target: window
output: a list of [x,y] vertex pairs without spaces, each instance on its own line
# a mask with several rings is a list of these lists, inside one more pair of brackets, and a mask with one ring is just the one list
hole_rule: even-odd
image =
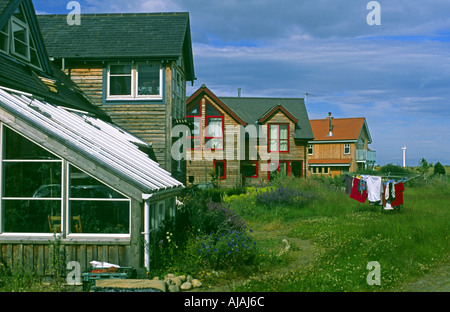
[[302,169],[303,165],[303,163],[300,159],[300,161],[293,161],[291,162],[292,166],[291,171],[295,178],[296,177],[301,178],[303,175]]
[[214,108],[211,104],[207,103],[206,106],[206,115],[205,120],[206,126],[205,124],[206,129],[205,138],[205,148],[213,150],[223,150],[223,115]]
[[[2,183],[1,228],[0,232],[13,233],[51,233],[49,226],[49,217],[54,216],[61,216],[62,208],[62,160],[49,152],[33,143],[8,127],[2,126]],[[61,229],[61,223],[59,223],[59,229]]]
[[344,144],[344,154],[350,154],[350,144]]
[[258,161],[247,161],[242,163],[241,168],[242,176],[245,178],[258,178]]
[[269,162],[268,165],[268,179],[269,181],[277,177],[280,178],[284,178],[291,175],[291,162],[289,161],[280,161],[278,162]]
[[289,125],[285,124],[287,125],[270,124],[269,127],[269,152],[289,152]]
[[107,90],[108,99],[162,99],[162,70],[160,65],[156,63],[140,63],[138,64],[110,64],[108,67],[107,86],[108,92]]
[[191,140],[191,149],[201,149],[201,116],[200,103],[199,103],[189,110],[186,117],[189,122],[194,126],[191,130],[191,134],[189,138],[187,138]]
[[34,42],[22,5],[17,9],[13,14],[8,22],[0,32],[0,50],[23,61],[26,61],[37,68],[41,69],[41,66],[35,43]]
[[226,179],[226,161],[224,160],[215,160],[214,163],[214,167],[215,177],[218,179]]
[[172,116],[175,118],[183,118],[185,115],[185,80],[181,72],[175,65],[172,69]]
[[308,155],[313,155],[313,145],[308,145]]
[[11,233],[49,235],[54,233],[77,234],[130,234],[130,199],[124,196],[96,179],[31,141],[8,127],[2,125],[1,180],[0,233]]
[[[127,198],[84,172],[69,164],[69,178],[70,182],[69,197],[69,223],[76,217],[80,218],[82,226],[82,233],[121,234],[128,234],[130,223],[130,202]],[[71,232],[74,232],[74,225],[70,223]]]

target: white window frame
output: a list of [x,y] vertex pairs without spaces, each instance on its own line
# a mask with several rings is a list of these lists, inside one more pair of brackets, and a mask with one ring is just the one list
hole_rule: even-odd
[[[129,239],[131,236],[131,199],[106,183],[95,178],[90,175],[83,170],[61,158],[54,154],[54,153],[18,131],[0,122],[0,138],[3,138],[3,128],[7,127],[22,136],[36,145],[54,155],[59,159],[51,160],[14,160],[10,159],[6,160],[3,159],[4,143],[4,139],[0,140],[0,190],[3,190],[3,162],[17,162],[40,163],[46,162],[61,163],[61,197],[53,198],[38,198],[31,199],[27,197],[3,197],[3,191],[0,192],[0,239],[6,240],[10,239],[19,240],[30,238],[47,240],[53,237],[55,233],[26,233],[4,232],[4,221],[3,200],[61,200],[61,232],[56,234],[57,237],[79,240],[88,239],[99,239],[124,238]],[[71,166],[75,167],[125,197],[122,199],[75,198],[75,200],[88,200],[92,201],[96,200],[103,201],[129,201],[129,226],[128,233],[111,234],[105,233],[71,233],[69,227],[69,214],[70,205],[69,200],[74,200],[74,198],[69,198],[69,190],[70,184],[69,167]]]
[[[125,63],[111,63],[107,65],[107,83],[106,100],[162,100],[163,96],[163,69],[160,63],[156,62],[147,62],[149,63],[141,62],[137,63],[131,62],[127,62]],[[151,65],[149,64],[159,65],[159,94],[153,95],[138,95],[138,89],[137,91],[138,83],[138,69],[139,65]],[[110,80],[111,76],[110,71],[110,67],[114,65],[131,65],[131,95],[111,95],[110,92],[111,89],[110,84]]]
[[[307,148],[308,148],[308,155],[313,155],[314,153],[314,148],[313,144],[309,144]],[[310,150],[311,148],[311,153],[309,152]]]
[[[131,199],[106,183],[94,177],[86,172],[80,168],[70,163],[65,162],[64,172],[66,180],[65,185],[66,198],[65,209],[63,209],[65,214],[65,220],[64,225],[66,229],[63,231],[68,238],[95,238],[99,237],[108,238],[114,238],[131,237]],[[70,201],[96,201],[125,202],[129,202],[128,208],[129,218],[129,224],[128,233],[72,233],[69,228],[70,222]],[[126,198],[75,198],[69,197],[70,191],[69,192],[70,184],[70,166],[71,166],[81,171],[89,176],[94,179],[115,191]]]
[[[349,143],[345,143],[347,144],[344,144],[344,153],[345,155],[349,155],[351,152],[350,144]],[[346,153],[347,148],[348,150]]]

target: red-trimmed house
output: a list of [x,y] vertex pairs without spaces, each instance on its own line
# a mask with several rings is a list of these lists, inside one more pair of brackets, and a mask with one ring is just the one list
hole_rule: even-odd
[[302,98],[225,97],[218,97],[203,84],[198,90],[187,99],[186,117],[194,126],[190,132],[189,137],[190,146],[187,150],[187,182],[194,185],[209,186],[215,183],[220,187],[230,188],[256,184],[273,179],[277,176],[287,176],[304,177],[307,173],[307,146],[309,141],[314,138],[304,102]]

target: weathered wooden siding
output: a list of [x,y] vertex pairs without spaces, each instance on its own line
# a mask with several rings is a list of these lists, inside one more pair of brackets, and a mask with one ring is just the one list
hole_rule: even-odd
[[[58,263],[63,271],[67,264],[72,261],[76,261],[80,264],[82,272],[90,267],[90,262],[94,260],[99,261],[113,263],[122,266],[135,266],[134,262],[129,256],[132,245],[100,244],[89,245],[85,244],[61,243],[59,246],[51,242],[45,243],[33,243],[32,241],[24,242],[20,243],[0,243],[0,256],[9,266],[13,267],[17,266],[32,270],[40,275],[51,273],[56,263]],[[51,260],[55,255],[58,260],[54,261]]]
[[110,116],[112,121],[123,129],[144,140],[152,143],[157,162],[165,169],[172,173],[172,166],[170,150],[171,149],[172,109],[172,69],[173,63],[169,62],[164,68],[165,75],[163,85],[165,89],[163,93],[164,101],[115,101],[105,101],[106,96],[104,71],[107,65],[102,63],[90,62],[86,64],[82,63],[76,63],[66,64],[66,72],[75,83],[91,98],[94,103],[100,107]]
[[74,81],[87,96],[91,98],[94,103],[99,106],[102,106],[103,90],[103,65],[94,63],[88,67],[85,65],[75,65],[65,70],[66,74]]
[[[261,183],[268,180],[268,164],[267,160],[262,160],[260,155],[258,155],[258,166],[258,178],[243,178],[241,171],[241,160],[238,156],[237,122],[216,104],[207,95],[200,100],[202,120],[201,119],[202,131],[201,144],[203,150],[205,142],[204,134],[205,130],[206,102],[210,103],[219,111],[224,115],[224,146],[223,157],[226,161],[226,179],[222,179],[218,181],[219,187],[230,188]],[[289,123],[289,153],[278,153],[278,160],[283,161],[302,161],[302,168],[303,176],[307,175],[307,157],[306,152],[307,140],[294,140],[293,133],[296,125],[288,118],[283,113],[279,112],[270,118],[262,127],[263,130],[266,134],[266,142],[267,140],[267,125],[273,123]],[[186,180],[189,181],[189,176],[194,177],[194,184],[211,183],[211,173],[214,169],[214,164],[212,154],[208,151],[191,151],[190,155],[191,159],[187,161]],[[234,136],[233,141],[235,145],[230,148],[227,144],[227,136]],[[258,146],[258,151],[264,150],[267,153],[267,146],[262,147]],[[266,159],[270,154],[266,154]]]

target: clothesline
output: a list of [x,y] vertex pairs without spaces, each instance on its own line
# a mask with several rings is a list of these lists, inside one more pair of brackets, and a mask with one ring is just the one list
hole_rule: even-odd
[[[346,174],[342,177],[345,184],[345,190],[346,194],[350,194],[350,197],[362,203],[369,201],[372,206],[374,204],[382,206],[386,210],[399,209],[403,202],[404,181],[405,183],[420,176],[418,175],[412,177],[398,176],[391,176],[389,172],[388,175],[374,175],[354,174],[352,175]],[[396,182],[393,178],[396,177],[402,178]]]

